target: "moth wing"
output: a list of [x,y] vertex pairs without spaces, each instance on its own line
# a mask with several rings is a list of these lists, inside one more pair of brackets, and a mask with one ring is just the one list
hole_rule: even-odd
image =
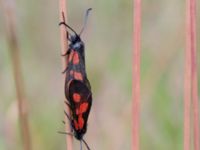
[[87,85],[85,85],[82,81],[76,80],[71,80],[68,84],[65,89],[66,96],[69,102],[72,107],[72,108],[76,108],[80,106],[83,102],[88,103],[88,107],[87,111],[91,109],[90,108],[92,103],[92,95],[90,90]]
[[[86,122],[87,122],[89,113],[90,113],[90,111],[92,103],[92,94],[90,94],[89,96],[88,94],[87,101],[89,105],[89,106],[86,112],[84,113],[83,114],[83,119],[84,117]],[[85,125],[86,125],[86,124],[85,123]]]

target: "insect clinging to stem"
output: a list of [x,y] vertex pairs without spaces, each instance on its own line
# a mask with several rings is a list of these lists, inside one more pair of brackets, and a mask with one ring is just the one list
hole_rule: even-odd
[[[65,95],[67,100],[65,103],[67,104],[71,111],[70,115],[65,112],[65,113],[70,121],[72,130],[72,133],[67,133],[63,132],[66,134],[70,134],[74,135],[75,138],[80,141],[81,147],[82,150],[82,142],[86,145],[87,149],[90,150],[89,146],[88,145],[83,138],[83,137],[87,130],[87,123],[92,103],[92,95],[90,83],[87,77],[85,63],[85,50],[84,43],[80,37],[84,30],[86,26],[88,18],[89,12],[93,9],[89,8],[86,12],[83,26],[79,34],[71,27],[65,23],[65,21],[59,23],[59,25],[63,25],[66,27],[67,31],[67,38],[69,42],[70,42],[68,47],[69,47],[65,54],[61,56],[67,56],[67,68],[62,73],[66,73],[65,86]],[[72,35],[69,31],[68,33],[68,29],[74,34]],[[63,21],[64,19],[64,12],[63,14]]]

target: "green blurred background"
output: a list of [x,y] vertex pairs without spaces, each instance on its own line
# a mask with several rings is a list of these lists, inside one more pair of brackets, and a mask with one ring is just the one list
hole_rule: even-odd
[[[83,23],[84,14],[87,8],[92,7],[93,10],[89,18],[88,26],[82,37],[86,46],[86,61],[88,76],[92,86],[93,96],[93,104],[88,123],[88,131],[85,138],[92,150],[131,150],[131,89],[132,77],[131,73],[132,53],[132,19],[133,5],[131,0],[68,0],[68,22],[76,31],[80,31]],[[143,0],[142,9],[142,48],[141,71],[141,121],[140,140],[141,150],[181,150],[183,138],[183,84],[184,62],[185,34],[185,1],[179,0],[176,1],[172,0]],[[18,0],[16,2],[18,36],[20,45],[20,54],[26,94],[29,107],[29,117],[33,150],[65,150],[65,136],[57,133],[57,131],[64,131],[63,118],[64,85],[61,74],[60,39],[58,12],[58,1],[50,0],[36,1]],[[0,150],[21,150],[20,135],[18,121],[16,98],[14,85],[13,74],[6,36],[4,12],[0,6]],[[75,139],[74,143],[75,149],[79,149],[79,143]]]

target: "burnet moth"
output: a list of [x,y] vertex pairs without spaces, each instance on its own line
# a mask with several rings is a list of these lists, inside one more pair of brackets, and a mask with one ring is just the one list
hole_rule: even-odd
[[[83,138],[83,137],[87,130],[87,123],[92,103],[92,96],[91,87],[88,79],[87,78],[85,63],[85,52],[84,43],[80,37],[84,30],[86,26],[89,12],[91,9],[90,7],[86,12],[85,18],[84,20],[84,24],[79,34],[76,33],[76,31],[64,22],[60,22],[59,25],[63,25],[66,27],[67,31],[67,38],[69,42],[69,47],[67,51],[63,56],[67,56],[67,61],[68,65],[66,69],[65,69],[63,73],[66,73],[65,86],[65,95],[67,100],[66,103],[69,107],[71,111],[70,115],[65,112],[65,113],[70,121],[72,130],[72,133],[64,133],[66,134],[70,134],[74,135],[75,138],[80,141],[81,145],[81,150],[82,148],[82,141],[86,145],[87,149],[90,150],[89,146],[88,145]],[[68,33],[68,28],[72,33],[71,35],[69,31]],[[63,18],[64,20],[64,16],[63,14]]]

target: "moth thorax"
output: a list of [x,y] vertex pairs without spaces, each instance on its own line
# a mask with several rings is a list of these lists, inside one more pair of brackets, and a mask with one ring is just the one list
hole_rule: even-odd
[[84,49],[84,45],[82,41],[78,42],[77,41],[74,45],[73,43],[73,49],[78,50],[83,50]]

